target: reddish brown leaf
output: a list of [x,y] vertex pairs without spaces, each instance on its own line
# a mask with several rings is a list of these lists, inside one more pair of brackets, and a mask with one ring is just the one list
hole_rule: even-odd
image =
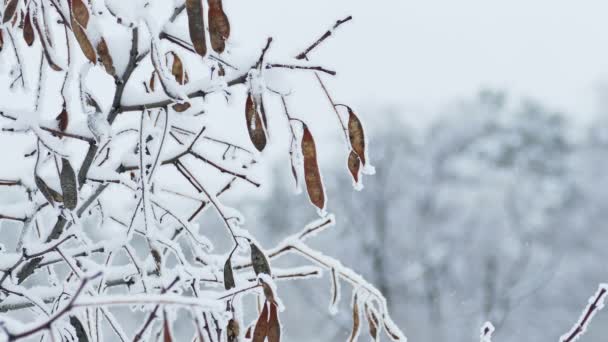
[[88,9],[84,3],[83,0],[72,0],[70,1],[71,5],[71,9],[72,13],[74,19],[85,29],[88,27],[89,17],[89,13]]
[[266,134],[262,116],[258,109],[263,107],[263,105],[259,106],[256,103],[253,95],[249,92],[246,102],[246,111],[245,109],[247,127],[250,138],[253,144],[258,151],[263,151],[266,146],[267,142]]
[[221,54],[225,49],[225,43],[230,34],[230,24],[228,18],[223,9],[222,0],[208,0],[209,7],[208,16],[211,45],[214,51]]
[[353,326],[351,336],[349,340],[351,342],[356,341],[359,334],[360,328],[360,316],[358,302],[357,298],[357,294],[355,292],[353,299]]
[[106,42],[104,38],[102,37],[98,44],[96,49],[102,64],[107,73],[112,76],[116,76],[116,72],[113,64],[113,60],[110,53]]
[[350,143],[354,151],[359,157],[363,165],[367,164],[366,163],[365,150],[365,140],[363,127],[359,119],[349,106],[348,108],[349,113],[349,117],[348,128]]
[[315,143],[310,131],[307,126],[304,126],[304,130],[301,144],[302,154],[304,158],[304,176],[308,194],[311,201],[315,206],[322,210],[325,206],[325,195],[321,177],[318,165],[316,149]]
[[252,333],[253,327],[251,326],[249,326],[245,334],[245,338],[247,339],[251,339],[252,337]]
[[270,303],[269,327],[268,332],[268,342],[280,342],[281,336],[281,328],[278,316],[277,308],[277,304]]
[[65,132],[67,128],[69,121],[69,119],[67,111],[65,102],[64,102],[62,111],[60,113],[56,118],[58,122],[58,127],[61,132]]
[[155,91],[155,81],[156,75],[155,71],[153,71],[150,78],[149,85],[150,90],[153,92]]
[[355,152],[351,150],[348,160],[348,168],[356,184],[357,183],[359,182],[359,174],[361,165],[361,161],[359,157]]
[[178,55],[174,52],[169,52],[173,58],[173,62],[171,67],[171,71],[176,80],[180,85],[184,85],[188,82],[187,75],[184,70],[184,67],[182,61]]
[[3,20],[2,22],[3,24],[11,20],[15,14],[19,0],[9,0],[4,9]]
[[204,57],[207,52],[205,32],[204,15],[202,0],[186,0],[186,10],[188,18],[189,28],[189,34],[195,50],[199,55]]
[[23,32],[23,36],[25,41],[28,46],[32,46],[35,40],[34,28],[33,28],[29,9],[25,16],[24,21]]
[[173,339],[171,333],[170,325],[166,317],[166,313],[163,322],[163,342],[173,342]]
[[82,51],[85,56],[91,63],[96,64],[97,60],[96,52],[85,31],[81,25],[72,17],[72,30],[76,39],[80,46]]
[[235,319],[230,319],[228,323],[226,328],[227,338],[227,342],[234,342],[238,341],[238,337],[240,333],[240,327],[238,323]]
[[268,335],[269,330],[268,311],[268,305],[265,303],[256,323],[253,334],[252,342],[263,342]]

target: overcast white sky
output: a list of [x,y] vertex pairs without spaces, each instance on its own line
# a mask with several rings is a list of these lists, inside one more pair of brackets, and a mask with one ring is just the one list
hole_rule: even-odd
[[[284,1],[278,6],[276,1],[266,0],[248,2],[232,0],[227,5],[233,8],[244,6],[246,14],[262,25],[280,25],[285,28],[282,43],[289,39],[295,49],[323,30],[334,20],[350,13],[356,18],[351,25],[341,30],[335,40],[318,51],[316,57],[328,66],[341,71],[339,77],[332,82],[339,96],[361,105],[367,105],[371,102],[403,105],[407,108],[431,109],[460,97],[473,95],[481,86],[501,87],[517,94],[537,97],[552,106],[570,111],[577,115],[587,115],[597,99],[595,89],[600,81],[608,79],[608,2],[598,0],[510,0],[506,1],[484,0],[372,0],[309,0],[305,2]],[[266,5],[274,7],[272,11],[261,11]]]

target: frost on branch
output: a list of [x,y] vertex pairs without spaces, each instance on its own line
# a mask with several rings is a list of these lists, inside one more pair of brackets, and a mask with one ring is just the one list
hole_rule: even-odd
[[[10,0],[3,5],[0,33],[0,58],[11,65],[9,74],[1,74],[3,98],[17,97],[29,100],[0,104],[1,135],[24,157],[12,160],[0,169],[0,191],[13,203],[0,209],[2,232],[0,256],[0,340],[15,341],[30,338],[60,341],[145,341],[154,340],[243,341],[279,341],[282,335],[281,315],[293,313],[281,302],[281,282],[320,277],[324,270],[330,279],[331,313],[338,309],[343,286],[352,287],[354,328],[351,340],[355,340],[366,321],[372,338],[378,340],[382,333],[394,340],[406,341],[404,336],[391,319],[386,301],[380,292],[351,269],[307,245],[306,241],[335,223],[324,188],[319,152],[331,148],[315,140],[314,121],[293,115],[287,108],[296,92],[285,94],[270,89],[281,89],[267,73],[309,73],[312,84],[323,90],[338,118],[347,148],[343,155],[356,184],[370,167],[363,124],[350,106],[346,117],[338,109],[321,76],[335,76],[335,71],[310,63],[308,55],[351,18],[343,19],[291,61],[267,62],[276,49],[272,37],[259,37],[259,47],[250,52],[240,48],[231,29],[240,23],[231,21],[231,9],[220,0],[153,1],[77,0]],[[224,195],[234,191],[254,191],[261,186],[252,172],[272,143],[289,148],[290,168],[298,184],[304,184],[313,207],[322,217],[274,247],[264,247],[255,236],[255,225],[247,225],[239,212],[223,203]],[[302,256],[307,265],[274,267],[275,260],[287,254]],[[207,210],[223,224],[220,230],[200,221]],[[259,312],[245,307],[249,296],[257,299]],[[175,321],[177,317],[192,321],[189,331]],[[290,141],[277,139],[279,129],[286,129]],[[270,116],[284,121],[286,125],[269,126]],[[280,100],[282,108],[267,106],[271,99]],[[122,319],[126,308],[130,319]]]

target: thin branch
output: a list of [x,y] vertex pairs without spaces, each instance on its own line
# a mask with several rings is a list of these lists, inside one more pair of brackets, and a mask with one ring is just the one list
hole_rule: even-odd
[[299,60],[307,59],[309,53],[316,48],[327,39],[332,36],[335,30],[343,24],[348,22],[352,20],[352,15],[345,18],[336,22],[332,28],[327,31],[318,39],[306,49],[295,57]]
[[267,69],[278,68],[284,68],[294,70],[310,70],[322,72],[326,73],[330,75],[335,76],[337,72],[330,70],[329,70],[320,66],[310,66],[292,65],[276,63],[272,63],[270,64],[266,64],[265,68]]
[[600,285],[595,295],[589,300],[589,304],[583,312],[581,316],[569,332],[565,334],[560,338],[560,342],[572,342],[578,340],[586,331],[588,325],[596,313],[604,307],[604,301],[608,292],[608,284],[600,284]]

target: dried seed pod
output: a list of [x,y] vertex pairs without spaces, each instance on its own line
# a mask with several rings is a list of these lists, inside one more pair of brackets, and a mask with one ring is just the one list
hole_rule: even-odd
[[233,270],[232,267],[231,262],[231,258],[229,257],[226,261],[224,267],[223,276],[224,274],[224,286],[226,290],[229,290],[236,287]]
[[311,201],[317,208],[323,210],[325,206],[325,195],[321,177],[318,165],[315,142],[307,126],[305,126],[301,143],[302,154],[304,158],[304,175],[308,194]]
[[163,323],[163,342],[173,342],[170,325],[165,312]]
[[253,335],[252,342],[263,342],[268,335],[269,330],[268,311],[268,304],[264,303],[262,311],[259,316],[256,324],[254,330]]
[[113,64],[113,60],[110,53],[106,42],[103,36],[97,45],[96,50],[102,64],[107,73],[112,76],[116,76],[116,71]]
[[3,33],[3,31],[0,27],[0,52],[2,51],[4,42]]
[[156,73],[154,70],[151,74],[149,84],[149,88],[153,93],[155,90],[155,85]]
[[28,46],[32,46],[35,40],[34,28],[33,27],[29,9],[25,16],[24,21],[23,32],[23,36],[25,41]]
[[49,203],[53,206],[54,206],[55,202],[63,202],[63,196],[48,186],[39,176],[35,175],[35,181],[36,185],[42,194]]
[[268,342],[280,342],[281,334],[281,328],[278,316],[277,305],[273,303],[270,303],[269,327],[268,332]]
[[358,302],[357,294],[356,292],[353,296],[353,302],[352,306],[353,310],[353,326],[351,336],[349,340],[351,342],[356,341],[358,338],[360,330],[360,316]]
[[186,0],[186,9],[188,20],[190,37],[193,44],[195,50],[200,56],[204,57],[207,52],[205,32],[204,15],[202,0]]
[[395,332],[392,329],[389,324],[385,321],[383,323],[385,330],[386,334],[394,341],[398,341],[401,340],[400,335]]
[[220,53],[224,52],[225,48],[225,43],[230,34],[230,24],[228,18],[223,9],[222,0],[208,0],[209,7],[208,14],[210,38],[212,47],[215,52]]
[[72,15],[75,20],[85,29],[88,27],[89,17],[89,11],[85,4],[84,4],[83,0],[72,0],[69,2],[70,6]]
[[379,321],[377,317],[371,308],[366,304],[365,305],[365,314],[368,321],[369,330],[370,336],[371,336],[373,340],[377,340],[378,336],[378,333]]
[[62,169],[60,175],[60,182],[62,190],[64,201],[64,205],[67,209],[72,210],[76,208],[78,199],[77,186],[76,176],[74,170],[68,160],[62,157]]
[[357,183],[359,182],[360,169],[361,165],[361,161],[357,153],[351,150],[348,160],[348,168],[356,184]]
[[363,127],[359,119],[350,107],[347,107],[349,112],[348,130],[350,143],[354,151],[359,157],[363,165],[367,164],[366,163],[365,148],[365,137]]
[[226,329],[227,337],[227,342],[234,342],[238,341],[238,337],[240,333],[240,327],[238,323],[235,319],[230,319],[228,322]]
[[245,109],[247,129],[251,140],[253,144],[258,151],[263,151],[266,146],[267,142],[266,134],[264,122],[264,118],[259,110],[263,105],[259,106],[256,102],[252,93],[249,92],[246,102],[246,109]]
[[76,333],[76,337],[78,342],[87,342],[90,340],[89,339],[83,324],[82,323],[77,317],[73,315],[69,317],[70,324],[74,329]]
[[261,273],[271,275],[271,269],[268,261],[265,255],[257,245],[250,243],[251,256],[251,260],[253,267],[254,271],[257,275]]
[[178,55],[174,52],[169,52],[168,54],[172,55],[173,62],[171,66],[171,72],[175,78],[176,82],[177,82],[181,85],[183,85],[187,83],[187,78],[182,61]]
[[19,0],[9,0],[4,9],[3,17],[2,22],[3,24],[6,23],[12,19],[16,12],[17,6],[19,2]]
[[97,60],[97,56],[95,50],[84,29],[73,17],[71,21],[72,26],[72,30],[75,37],[84,55],[91,63],[96,64]]
[[191,104],[189,102],[185,102],[183,103],[177,103],[172,106],[172,107],[175,111],[179,113],[183,112],[187,110],[191,107]]

